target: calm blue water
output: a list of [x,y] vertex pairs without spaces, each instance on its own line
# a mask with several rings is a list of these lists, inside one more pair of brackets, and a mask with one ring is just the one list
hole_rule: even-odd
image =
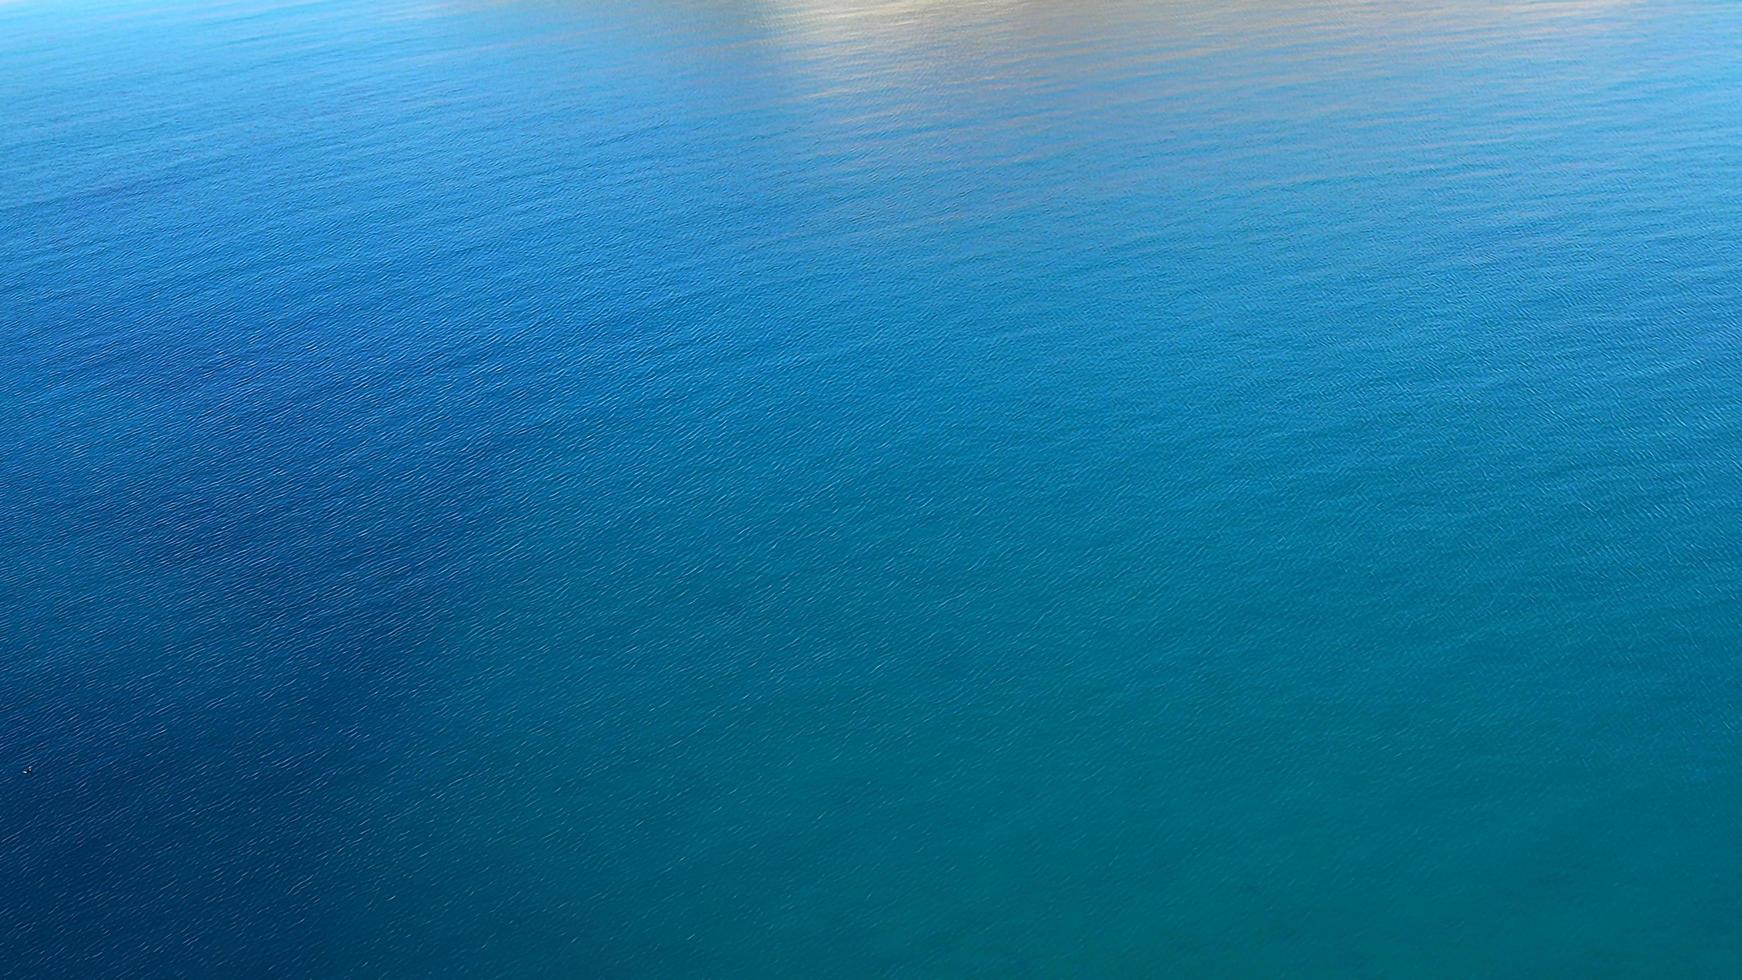
[[157,977],[1738,976],[1742,958],[1742,7],[1721,2],[752,0],[21,0],[0,7],[0,975]]

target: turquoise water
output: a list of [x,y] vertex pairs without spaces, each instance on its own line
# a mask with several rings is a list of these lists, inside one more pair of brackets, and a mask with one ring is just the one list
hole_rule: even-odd
[[21,976],[1164,977],[1731,977],[1742,974],[1742,342],[1742,8],[1727,3],[786,0],[23,1],[0,5],[0,837],[0,974]]

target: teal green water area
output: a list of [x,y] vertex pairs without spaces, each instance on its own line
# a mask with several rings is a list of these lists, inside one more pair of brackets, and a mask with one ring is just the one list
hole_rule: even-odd
[[24,977],[1738,977],[1742,966],[1742,6],[1718,2],[1599,0],[15,0],[0,7],[0,975]]

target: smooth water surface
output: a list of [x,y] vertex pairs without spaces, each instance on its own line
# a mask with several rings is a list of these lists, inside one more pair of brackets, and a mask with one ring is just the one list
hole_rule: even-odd
[[1736,977],[1742,962],[1742,12],[1727,2],[1312,0],[13,0],[0,11],[0,974],[22,976],[1151,977]]

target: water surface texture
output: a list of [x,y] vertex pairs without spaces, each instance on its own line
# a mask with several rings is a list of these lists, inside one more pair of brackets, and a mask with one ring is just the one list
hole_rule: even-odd
[[39,977],[1737,977],[1742,958],[1742,8],[1727,2],[1040,0],[13,0],[0,8],[0,974]]

